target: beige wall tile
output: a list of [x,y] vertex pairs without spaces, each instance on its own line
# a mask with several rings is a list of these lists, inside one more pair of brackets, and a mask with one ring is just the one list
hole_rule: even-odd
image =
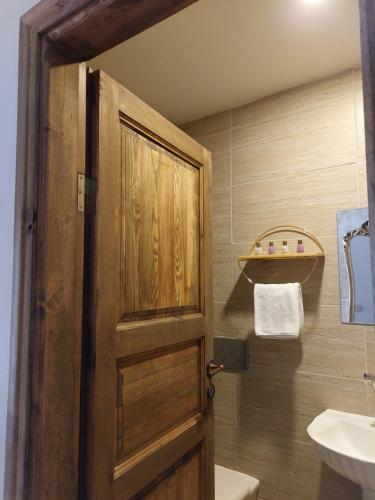
[[365,157],[363,157],[360,161],[359,159],[358,168],[358,181],[359,201],[360,207],[367,207],[368,205],[367,179],[366,162]]
[[[334,77],[315,82],[292,89],[260,100],[256,102],[241,106],[232,110],[232,128],[246,125],[253,119],[260,120],[263,116],[263,119],[278,120],[280,117],[307,114],[306,115],[319,113],[319,110],[325,109],[329,119],[329,110],[338,107],[342,108],[342,113],[345,113],[348,100],[348,96],[352,95],[353,79],[353,71],[351,70]],[[333,109],[336,117],[337,110]]]
[[[233,152],[233,185],[240,184],[287,175],[299,175],[308,171],[319,171],[326,168],[354,163],[356,159],[355,126],[349,127],[344,123],[339,127],[333,123],[331,130],[323,128],[299,130],[285,130],[286,123],[266,123],[261,125],[255,124],[248,130],[236,129],[232,132]],[[252,142],[241,145],[241,139],[239,132],[253,136]],[[337,143],[341,141],[342,148],[337,148]],[[304,120],[301,115],[300,120]]]
[[341,377],[349,377],[361,380],[363,371],[366,366],[366,359],[364,346],[365,338],[364,326],[341,324],[341,311],[339,306],[329,306],[321,305],[314,313],[308,312],[305,317],[305,327],[301,335],[301,347],[302,355],[298,370],[311,373]]
[[212,159],[213,179],[213,185],[214,189],[227,188],[231,186],[231,158],[229,153],[222,153],[218,154],[214,154]]
[[233,186],[233,242],[250,241],[267,228],[283,224],[292,224],[304,227],[308,225],[310,231],[319,236],[336,234],[336,211],[358,207],[357,186],[357,172],[356,165],[347,165],[313,172],[309,172],[294,176],[286,176],[281,179],[275,178],[237,186]]
[[363,346],[363,333],[361,334],[350,332],[328,332],[324,330],[318,333],[311,331],[304,331],[301,338],[301,349],[302,355],[298,370],[304,372],[327,375],[338,377],[348,377],[357,379],[361,378],[365,365],[365,358]]
[[235,425],[225,423],[215,420],[215,463],[222,466],[234,469],[237,469],[237,429]]
[[[233,274],[233,290],[230,298],[231,302],[244,304],[252,310],[253,308],[253,287],[241,273],[238,263],[238,256],[243,255],[247,255],[249,252],[250,243],[245,243],[241,244],[237,244],[233,245],[233,260],[232,264]],[[254,266],[249,263],[241,263],[244,273],[252,279],[254,278],[253,274]]]
[[366,371],[373,373],[375,373],[375,330],[373,326],[367,326],[366,328],[365,326],[366,336],[366,350],[367,362]]
[[231,424],[236,424],[237,419],[236,416],[236,381],[237,375],[233,373],[221,372],[215,376],[215,380],[214,380],[216,391],[214,402],[215,421]]
[[347,480],[322,463],[313,445],[300,442],[294,442],[283,438],[280,431],[281,440],[271,436],[258,438],[252,432],[240,431],[238,435],[238,469],[260,479],[260,497],[266,500],[361,500],[360,487]]
[[371,382],[368,382],[367,385],[368,408],[368,415],[371,416],[375,417],[375,390],[373,387]]
[[353,76],[351,72],[337,78],[305,86],[299,89],[275,96],[233,111],[232,143],[233,153],[233,184],[239,184],[282,175],[296,175],[306,172],[356,162],[356,129],[354,119]]
[[361,70],[356,70],[354,73],[354,88],[356,111],[356,125],[357,149],[359,157],[365,157],[365,134],[364,117],[363,98],[363,94],[362,75]]
[[[365,371],[369,373],[375,374],[375,331],[374,326],[365,326],[366,342],[366,356],[367,358],[366,369]],[[368,380],[367,385],[368,411],[368,414],[375,417],[375,388],[372,382]]]
[[305,309],[312,314],[316,311],[320,304],[329,305],[340,305],[338,259],[337,236],[331,237],[321,237],[320,239],[325,251],[325,258],[319,261],[316,269],[309,279],[303,286],[303,298]]
[[253,332],[249,337],[250,367],[260,367],[269,372],[276,371],[280,374],[285,373],[289,374],[291,370],[297,372],[338,377],[346,377],[361,380],[365,367],[365,355],[363,345],[363,332],[346,331],[343,329],[339,331],[313,330],[304,329],[298,340],[279,341],[257,338]]
[[206,148],[211,151],[213,164],[213,183],[214,189],[219,189],[231,186],[231,166],[230,137],[230,111],[228,111],[199,120],[182,126],[181,128]]
[[179,127],[192,137],[199,141],[199,137],[206,136],[204,135],[213,134],[225,130],[229,130],[231,122],[231,111],[225,111],[191,122],[185,124]]
[[215,302],[213,306],[214,318],[214,336],[233,336],[234,324],[234,316],[235,312],[232,308],[230,304],[226,303],[221,303]]
[[[234,335],[238,337],[242,337],[250,335],[253,335],[254,329],[254,310],[253,306],[245,302],[240,303],[236,303],[232,305],[233,310],[235,311],[233,319],[234,327]],[[251,297],[253,296],[252,289],[251,290]],[[251,304],[254,302],[251,298]],[[250,353],[251,351],[251,344],[250,346]]]
[[213,192],[213,238],[214,244],[224,244],[231,243],[231,188],[224,188],[222,189],[215,189]]
[[[280,435],[291,440],[310,442],[306,430],[308,425],[317,415],[328,408],[363,414],[368,414],[366,385],[364,381],[296,372],[297,358],[289,357],[289,371],[286,370],[286,358],[284,363],[285,369],[281,371],[277,370],[277,366],[250,364],[250,369],[239,377],[237,392],[237,416],[239,427],[267,440],[272,438],[277,439]],[[283,346],[277,347],[279,357],[288,355],[288,344],[294,341],[285,341]]]
[[233,287],[233,274],[232,261],[233,263],[232,245],[214,245],[213,250],[213,293],[215,302],[222,302],[226,303],[229,299],[231,295]]
[[217,132],[213,134],[206,135],[199,137],[198,142],[210,151],[214,155],[230,154],[230,133],[228,129],[223,131]]

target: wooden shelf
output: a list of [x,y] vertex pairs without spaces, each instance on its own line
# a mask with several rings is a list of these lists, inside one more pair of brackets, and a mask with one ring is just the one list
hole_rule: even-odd
[[259,255],[239,256],[237,261],[250,261],[255,260],[259,261],[274,260],[286,260],[291,259],[289,260],[295,259],[293,260],[300,259],[313,259],[325,257],[323,253],[309,253],[299,253],[277,254],[271,254],[273,255],[265,254]]
[[[305,260],[314,260],[313,264],[306,278],[301,281],[303,285],[310,277],[316,268],[320,258],[324,258],[325,254],[323,246],[317,238],[311,233],[300,227],[292,225],[280,225],[271,228],[262,233],[253,243],[249,251],[249,255],[238,257],[238,265],[241,271],[241,274],[253,285],[257,284],[245,273],[246,262],[251,261],[255,261],[264,262],[268,261]],[[307,238],[314,243],[317,248],[315,252],[291,253],[280,253],[272,254],[264,253],[260,255],[255,255],[257,244],[263,242],[264,246],[266,245],[266,238],[279,233],[297,233],[300,240],[300,235]],[[241,262],[245,262],[244,266]]]

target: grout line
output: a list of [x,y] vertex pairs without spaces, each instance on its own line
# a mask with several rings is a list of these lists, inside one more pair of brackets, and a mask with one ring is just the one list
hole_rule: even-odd
[[[372,388],[372,384],[368,382],[366,384],[366,395],[367,411],[367,415],[370,415],[370,405],[371,407],[370,400],[370,391]],[[365,364],[366,368],[365,369],[365,373],[368,373],[369,369],[368,368],[367,347],[367,337],[366,330],[364,327],[363,332],[364,330],[365,340]]]
[[[229,137],[229,141],[230,163],[230,212],[231,234],[231,282],[233,288],[235,275],[234,273],[233,258],[234,260],[233,247],[233,196],[232,179],[233,175],[232,168],[232,110],[230,110],[230,116]],[[234,320],[233,322],[232,329],[232,333],[234,333]]]
[[358,123],[356,95],[355,73],[353,69],[352,76],[352,90],[354,109],[354,124],[355,136],[356,158],[356,172],[357,194],[357,199],[358,207],[362,206],[361,205],[360,189],[359,168],[358,160],[359,156],[358,133]]
[[227,187],[219,187],[217,188],[213,188],[213,193],[219,193],[227,191],[231,188]]
[[[291,174],[277,175],[277,179],[275,176],[264,177],[254,180],[242,183],[237,183],[232,185],[232,187],[236,187],[241,186],[258,183],[267,181],[271,181],[291,177],[295,178],[297,174],[293,173],[289,173]],[[354,165],[357,166],[357,161],[349,161],[351,162],[324,167],[311,170],[308,170],[298,173],[298,175],[303,175],[314,174],[318,172],[345,167]]]
[[364,343],[366,344],[364,345],[365,351],[365,371],[366,373],[370,370],[368,368],[367,355],[367,334],[365,326],[363,329]]
[[367,332],[365,327],[363,328],[364,334],[364,343],[365,361],[365,372],[367,373],[369,371],[368,362],[367,341]]
[[[358,383],[358,382],[363,383],[367,386],[367,382],[361,377],[358,378],[345,376],[338,376],[325,374],[317,372],[309,372],[301,370],[295,370],[293,375],[307,375],[313,378],[323,378],[335,380],[355,382]],[[261,368],[261,365],[257,365],[258,368]],[[282,378],[282,374],[281,372],[281,376]]]
[[350,377],[338,376],[319,373],[309,372],[301,370],[296,370],[295,373],[298,374],[308,375],[316,377],[320,377],[338,380],[361,382],[366,383],[366,382],[363,378],[359,377],[360,378]]
[[237,377],[235,377],[234,392],[234,423],[237,427],[238,423],[237,410],[238,410],[237,405],[237,386],[238,380],[237,382]]
[[[333,233],[325,234],[319,234],[315,232],[314,231],[314,235],[318,238],[333,238],[337,239],[337,234]],[[235,241],[234,240],[233,245],[252,245],[255,239],[254,240],[246,241]],[[216,244],[219,245],[229,245],[227,244]],[[274,240],[277,241],[283,241],[281,240]]]
[[230,185],[231,211],[230,215],[231,221],[231,243],[233,243],[233,172],[232,151],[232,120],[233,122],[232,113],[232,108],[230,111],[229,138],[229,143],[230,165]]
[[292,439],[292,441],[297,443],[300,444],[315,448],[315,446],[313,442],[311,441],[305,441],[298,439]]
[[238,461],[239,463],[238,454],[238,432],[239,428],[238,411],[239,411],[238,400],[239,393],[238,389],[239,379],[237,375],[235,377],[235,387],[234,385],[235,397],[234,401],[235,407],[235,430],[236,434],[235,445],[235,463],[238,468]]

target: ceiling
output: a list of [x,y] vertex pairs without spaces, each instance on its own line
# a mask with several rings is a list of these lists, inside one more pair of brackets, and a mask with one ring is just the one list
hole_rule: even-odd
[[175,123],[180,124],[227,109],[235,107],[296,86],[336,74],[344,70],[360,66],[360,52],[358,0],[199,0],[197,3],[96,58],[89,64],[95,69],[100,68]]

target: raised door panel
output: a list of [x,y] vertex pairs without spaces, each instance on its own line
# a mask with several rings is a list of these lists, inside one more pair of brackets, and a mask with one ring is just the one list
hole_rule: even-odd
[[199,281],[199,227],[200,221],[199,206],[199,169],[193,166],[123,124],[121,128],[122,244],[121,301],[122,320],[129,321],[139,318],[159,317],[170,314],[180,314],[198,311],[200,290]]
[[187,425],[203,416],[203,401],[201,389],[202,381],[202,360],[204,356],[201,339],[191,342],[174,345],[154,352],[147,352],[137,357],[118,361],[118,395],[117,424],[118,434],[117,439],[118,447],[117,451],[118,461],[120,465],[117,469],[118,474],[125,468],[128,459],[132,465],[136,459],[135,454],[143,458],[181,433]]
[[151,484],[149,488],[139,496],[139,499],[148,500],[200,500],[202,497],[202,451],[199,447],[198,450],[194,450],[186,455],[182,460],[172,466],[168,475],[158,484],[156,480],[156,485]]

